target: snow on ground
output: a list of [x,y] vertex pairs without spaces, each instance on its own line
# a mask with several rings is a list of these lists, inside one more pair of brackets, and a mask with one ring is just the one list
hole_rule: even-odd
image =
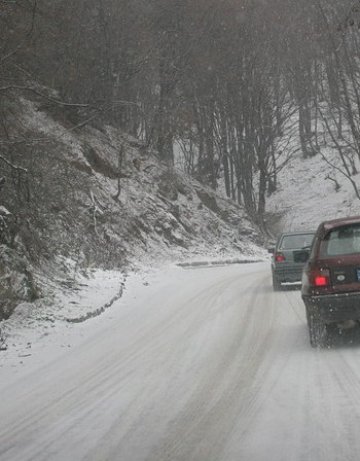
[[[53,283],[52,295],[33,303],[20,304],[11,318],[0,323],[1,333],[5,338],[6,351],[0,351],[0,367],[6,363],[22,365],[35,355],[36,349],[47,348],[51,344],[64,348],[68,347],[67,338],[83,331],[93,318],[114,309],[115,301],[121,297],[131,280],[138,278],[139,283],[149,283],[148,275],[160,267],[169,267],[170,253],[172,260],[180,263],[183,267],[210,266],[267,259],[266,253],[248,238],[254,231],[242,210],[232,207],[224,198],[216,197],[218,207],[228,214],[229,222],[240,226],[239,236],[229,225],[224,225],[213,210],[204,205],[190,181],[185,175],[179,176],[181,185],[175,200],[165,194],[160,196],[152,176],[147,176],[157,165],[153,158],[143,159],[142,171],[132,171],[132,179],[124,179],[121,200],[123,209],[131,210],[130,216],[148,226],[143,228],[137,223],[138,240],[131,241],[121,240],[126,250],[141,266],[130,276],[118,271],[89,270],[87,274],[78,273],[73,277]],[[276,230],[315,229],[321,220],[360,213],[360,202],[356,197],[350,182],[324,160],[321,155],[304,160],[299,153],[278,175],[279,190],[268,199],[267,210],[275,215],[271,227]],[[61,132],[55,131],[62,139],[71,144],[71,153],[79,158],[80,144],[74,149],[75,137],[54,123]],[[44,114],[37,113],[36,123],[47,133],[54,128]],[[197,237],[193,244],[188,242],[183,226],[192,228]],[[324,148],[323,153],[329,160],[337,162],[335,155],[329,148]],[[164,236],[167,230],[173,241],[181,241],[182,245],[171,245]],[[341,184],[340,191],[335,191],[334,182],[324,178],[329,175]],[[88,135],[100,151],[101,146],[96,145],[98,132]],[[112,141],[117,147],[115,134],[110,132]],[[360,185],[360,179],[358,175],[353,177]],[[180,217],[178,224],[175,218],[178,212]],[[115,187],[110,180],[106,180],[111,186]],[[27,122],[35,123],[32,117]],[[129,163],[132,158],[129,148]],[[110,147],[105,153],[112,153]]]
[[[12,366],[18,364],[23,365],[24,360],[34,356],[40,350],[44,348],[48,349],[49,345],[56,343],[58,347],[70,347],[66,339],[71,331],[77,331],[76,325],[84,323],[89,319],[98,316],[111,306],[123,293],[126,275],[118,271],[106,271],[98,269],[93,269],[87,275],[77,274],[76,279],[64,280],[53,288],[51,295],[31,303],[23,303],[19,304],[12,316],[1,323],[1,331],[4,342],[3,349],[0,353],[0,368],[6,364]],[[81,327],[77,330],[81,332]]]
[[[31,304],[25,303],[19,305],[12,317],[1,323],[0,328],[8,351],[0,351],[0,366],[17,366],[34,359],[37,350],[50,347],[65,348],[69,347],[77,334],[82,335],[91,321],[92,317],[100,316],[106,311],[113,312],[116,301],[126,291],[130,281],[137,279],[140,285],[149,283],[149,274],[157,273],[161,267],[173,267],[169,262],[169,250],[165,248],[163,236],[159,235],[158,241],[154,238],[147,241],[146,248],[132,249],[140,263],[140,267],[130,275],[117,271],[103,271],[95,268],[85,275],[80,273],[54,284],[51,296]],[[282,217],[275,220],[274,230],[315,229],[321,220],[347,215],[360,213],[360,201],[356,198],[351,184],[318,155],[310,159],[303,160],[299,154],[278,174],[279,190],[268,199],[267,209],[271,212]],[[199,241],[189,250],[174,246],[172,253],[173,261],[179,262],[183,268],[195,266],[211,266],[267,259],[266,252],[250,241],[246,245],[246,234],[239,241],[238,252],[225,243],[233,237],[224,230],[224,246],[216,239],[211,246]],[[123,192],[122,200],[126,203],[135,200],[142,203],[153,199],[148,192],[142,192],[143,196],[139,197],[135,184],[129,183]],[[211,232],[206,227],[210,222],[211,209],[192,216],[192,224],[199,234]],[[183,220],[190,211],[186,210],[187,198],[180,193],[177,201],[179,208],[184,207]],[[324,180],[327,175],[337,179],[342,186],[336,193],[333,181]],[[199,198],[194,194],[195,208],[200,204]],[[355,179],[360,183],[359,175]],[[243,220],[242,227],[247,224]],[[73,269],[66,271],[71,274]],[[332,155],[330,150],[326,155]]]
[[[0,361],[13,360],[17,363],[35,355],[35,344],[49,345],[54,340],[66,347],[67,331],[77,331],[77,324],[88,324],[93,317],[112,310],[114,303],[122,294],[128,283],[126,271],[131,270],[143,274],[161,267],[167,267],[173,260],[186,266],[205,265],[213,266],[228,263],[252,261],[267,258],[266,252],[258,246],[262,240],[258,230],[242,207],[235,204],[176,169],[160,163],[155,153],[146,150],[139,141],[111,127],[105,127],[101,130],[87,126],[80,130],[69,129],[69,124],[44,109],[40,104],[21,97],[16,108],[17,117],[12,126],[14,136],[29,136],[50,141],[41,155],[62,159],[77,180],[70,186],[74,189],[70,199],[58,204],[61,213],[51,211],[54,204],[50,199],[46,221],[48,237],[45,241],[49,254],[57,254],[56,261],[42,262],[41,274],[37,274],[35,285],[44,297],[33,303],[21,303],[9,320],[0,322],[0,348],[8,347],[6,351],[0,351]],[[122,165],[121,194],[115,199],[118,190],[117,174],[119,161],[119,152],[125,148]],[[68,196],[69,182],[59,182],[55,198]],[[81,273],[81,267],[120,267],[124,272],[96,269]],[[72,212],[70,217],[65,213],[70,207]],[[35,236],[39,229],[35,228],[31,230]]]
[[5,461],[123,460],[130,461],[236,461],[240,460],[271,461],[305,460],[328,461],[358,460],[360,444],[357,434],[360,417],[359,334],[334,338],[334,345],[327,350],[311,349],[308,339],[304,306],[297,290],[273,292],[268,262],[191,270],[184,270],[174,265],[146,273],[146,280],[139,274],[129,276],[124,296],[101,315],[82,324],[69,326],[64,335],[64,348],[56,348],[53,342],[37,353],[38,361],[22,357],[23,365],[12,369],[6,366],[0,369],[0,460]]
[[[163,414],[158,413],[165,395],[172,403],[179,390],[188,385],[188,396],[194,396],[194,405],[188,408],[189,414],[175,414],[182,438],[169,422],[166,435],[152,459],[160,459],[158,455],[190,437],[194,445],[184,443],[184,459],[196,459],[188,450],[199,449],[197,437],[209,434],[235,435],[229,445],[226,459],[266,459],[271,448],[274,459],[288,459],[286,451],[298,447],[293,459],[306,459],[298,456],[305,444],[318,454],[313,459],[329,459],[330,448],[325,454],[317,452],[327,446],[326,431],[341,432],[348,442],[356,429],[348,430],[339,423],[335,429],[327,425],[327,404],[340,422],[347,420],[348,411],[343,410],[336,396],[345,397],[341,390],[342,375],[348,374],[348,389],[353,388],[354,378],[344,366],[343,354],[350,363],[357,383],[357,350],[330,351],[328,360],[319,359],[319,350],[310,355],[303,306],[298,292],[272,293],[268,265],[244,264],[266,259],[265,252],[253,243],[247,243],[245,232],[239,240],[238,251],[219,246],[219,239],[211,246],[203,243],[187,252],[180,247],[172,253],[179,264],[169,263],[168,252],[162,235],[145,243],[144,248],[134,251],[141,261],[141,267],[128,273],[113,270],[67,271],[74,276],[53,284],[51,296],[31,304],[20,304],[12,317],[0,324],[7,349],[0,351],[0,384],[4,389],[45,365],[68,358],[67,370],[73,366],[71,352],[79,345],[87,353],[87,347],[113,367],[112,357],[121,358],[121,350],[98,351],[96,346],[105,343],[106,332],[111,330],[119,344],[134,343],[128,337],[135,335],[144,316],[149,322],[149,341],[156,352],[151,363],[148,359],[147,343],[138,349],[145,355],[134,356],[140,365],[132,385],[136,388],[144,386],[132,401],[142,400],[145,410],[135,417],[142,421],[145,414],[148,424],[129,424],[135,434],[149,435],[149,446],[153,442],[150,436],[154,421],[163,422]],[[279,190],[269,198],[267,210],[282,217],[274,224],[277,230],[315,229],[321,220],[360,213],[360,201],[356,198],[350,183],[319,156],[305,160],[298,156],[279,175]],[[158,399],[153,409],[145,398],[147,366],[158,363],[158,348],[164,357],[165,371],[175,371],[167,383],[155,367],[148,372]],[[325,429],[320,438],[325,443],[318,443],[316,434],[306,429],[314,403],[313,422],[322,411],[320,422]],[[161,324],[162,316],[171,318],[177,341],[163,328],[158,340],[150,328]],[[173,303],[171,289],[182,284],[187,288],[189,304]],[[192,372],[179,378],[172,354],[185,361]],[[206,209],[208,214],[197,218],[195,224],[200,235],[215,229],[205,229],[208,217],[215,213]],[[197,369],[203,373],[204,388],[193,395],[191,376],[195,369],[194,379],[198,378]],[[122,201],[132,203],[139,183],[133,182],[125,189]],[[189,355],[184,355],[181,346],[196,321],[199,333],[188,342]],[[208,407],[208,397],[212,397],[214,408],[219,410],[222,421],[210,405],[207,419],[202,420],[202,411]],[[217,368],[206,366],[214,351],[220,353]],[[137,197],[139,207],[154,199],[144,190],[142,198]],[[187,218],[186,197],[181,194],[177,204],[183,207],[183,219]],[[214,446],[221,437],[209,437],[201,448]],[[329,174],[340,182],[341,188],[336,193],[333,182],[324,178]],[[294,417],[296,430],[288,433],[288,417]],[[191,435],[187,428],[197,417],[201,419]],[[174,393],[162,393],[159,383],[164,387],[172,384]],[[190,288],[202,285],[204,291],[191,295]],[[350,444],[345,443],[343,460],[352,451]],[[219,343],[229,353],[228,362],[224,361]],[[241,263],[238,269],[213,267]],[[197,274],[183,269],[204,266]],[[179,328],[171,315],[179,315],[182,323]],[[322,407],[319,403],[323,392],[329,396]],[[220,381],[214,397],[212,389],[216,378]],[[321,363],[325,377],[315,372]],[[174,227],[173,236],[178,239],[183,238]],[[292,398],[294,386],[299,394],[297,400]],[[118,393],[117,378],[114,373],[113,385]],[[248,306],[242,312],[240,298]],[[168,301],[158,306],[153,299]],[[124,391],[125,398],[132,390],[131,386]],[[300,408],[297,403],[300,399],[307,404]],[[194,195],[193,200],[199,206],[201,201]],[[173,347],[167,359],[167,346]],[[133,449],[131,436],[126,442]],[[154,210],[158,212],[158,204],[153,201]],[[222,382],[224,369],[228,378]],[[211,348],[204,354],[210,339]],[[132,325],[132,332],[126,329],[127,324]],[[136,449],[140,439],[134,437]],[[314,388],[318,394],[310,398]],[[279,424],[270,424],[276,417]],[[249,379],[244,386],[244,375]],[[204,303],[196,309],[199,300]],[[239,314],[245,316],[239,323]],[[119,339],[117,327],[122,330]],[[239,324],[243,336],[238,334]],[[205,459],[198,453],[197,459]],[[353,178],[360,182],[359,175]]]
[[[299,152],[284,169],[278,175],[279,190],[270,197],[267,202],[267,211],[274,213],[278,213],[281,217],[277,225],[277,231],[309,230],[316,229],[319,223],[325,220],[360,214],[360,202],[357,198],[353,188],[348,180],[325,161],[320,154],[308,159],[303,159]],[[338,164],[336,157],[328,148],[322,152],[332,161]],[[335,191],[335,182],[325,179],[327,175],[337,180],[341,186],[339,191]],[[359,187],[360,185],[360,173],[353,177]]]
[[0,372],[2,376],[6,375],[11,371],[8,377],[13,377],[42,363],[55,360],[57,356],[89,336],[100,326],[105,326],[125,306],[129,307],[130,299],[136,299],[136,294],[143,286],[158,285],[166,286],[167,280],[173,280],[180,276],[184,269],[195,267],[212,267],[233,264],[246,266],[250,263],[264,260],[264,253],[258,252],[251,256],[215,258],[204,255],[200,258],[195,256],[185,262],[162,265],[144,266],[126,274],[121,271],[93,269],[85,275],[77,274],[76,279],[64,281],[60,286],[55,284],[51,298],[41,299],[33,303],[23,303],[19,305],[12,316],[1,323],[1,333],[5,340],[5,349],[0,351]]
[[95,327],[109,321],[121,305],[118,301],[122,298],[125,288],[136,292],[137,287],[148,285],[153,278],[156,270],[144,269],[138,272],[125,275],[119,271],[106,271],[95,269],[87,277],[79,275],[73,287],[54,290],[52,299],[42,300],[32,303],[24,303],[19,305],[12,316],[1,324],[7,348],[0,352],[0,367],[2,378],[11,371],[10,375],[15,376],[22,372],[33,368],[40,364],[53,360],[59,355],[93,333]]
[[[42,153],[45,160],[49,154],[61,159],[74,176],[74,183],[60,182],[57,186],[62,192],[56,194],[64,197],[69,187],[75,188],[69,200],[57,204],[62,213],[54,214],[51,210],[54,205],[52,200],[46,205],[49,209],[49,236],[60,249],[57,253],[70,255],[75,251],[83,254],[84,266],[106,262],[118,266],[120,260],[125,267],[131,262],[151,265],[154,260],[165,263],[171,259],[181,260],[204,255],[208,257],[241,257],[245,255],[255,256],[260,251],[258,246],[262,241],[259,231],[242,206],[238,205],[187,175],[180,168],[172,167],[159,161],[157,154],[136,139],[110,126],[104,126],[100,130],[88,125],[80,130],[69,129],[69,123],[62,122],[51,112],[46,112],[40,103],[20,98],[16,112],[21,123],[14,124],[13,130],[25,136],[29,132],[36,138],[44,137],[53,143],[51,148]],[[119,156],[121,151],[122,155],[121,167],[122,183],[118,183]],[[67,214],[68,209],[72,209],[77,219],[73,220]],[[78,239],[84,232],[88,233],[86,239]],[[47,168],[43,175],[50,174]],[[58,175],[52,179],[58,181]],[[53,249],[50,244],[49,253]]]

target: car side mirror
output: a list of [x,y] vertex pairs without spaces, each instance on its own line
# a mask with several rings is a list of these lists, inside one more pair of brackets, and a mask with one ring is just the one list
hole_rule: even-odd
[[268,253],[273,254],[275,253],[275,248],[268,248]]

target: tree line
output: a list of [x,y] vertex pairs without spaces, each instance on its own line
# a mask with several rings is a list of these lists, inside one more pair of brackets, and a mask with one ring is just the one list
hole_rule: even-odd
[[[352,0],[305,0],[297,2],[289,0],[91,0],[0,0],[0,104],[6,105],[16,89],[38,92],[49,105],[59,105],[68,111],[75,127],[100,119],[140,138],[171,166],[180,162],[187,172],[216,189],[222,179],[227,196],[244,205],[250,214],[261,218],[265,212],[266,196],[276,190],[278,172],[299,148],[304,158],[321,153],[321,146],[328,143],[339,156],[340,164],[324,157],[352,183],[359,199],[360,195],[353,177],[357,174],[360,157],[360,3]],[[16,141],[7,136],[5,114],[0,115],[2,122],[0,145],[0,161],[11,164]],[[34,87],[33,81],[55,91],[53,95]]]

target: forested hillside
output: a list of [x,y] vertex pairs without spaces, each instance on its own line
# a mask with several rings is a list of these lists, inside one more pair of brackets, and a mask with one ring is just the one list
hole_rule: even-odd
[[[317,153],[325,129],[343,161],[344,174],[350,178],[356,168],[359,149],[359,92],[358,87],[359,23],[360,19],[357,2],[270,0],[266,1],[162,0],[80,0],[76,2],[36,0],[1,1],[1,65],[0,72],[2,105],[10,104],[14,87],[21,87],[43,98],[43,104],[54,110],[63,110],[71,119],[73,128],[104,120],[143,140],[158,151],[161,158],[170,163],[174,161],[174,142],[182,148],[184,169],[216,189],[220,174],[224,178],[227,196],[245,204],[249,212],[263,214],[266,194],[276,188],[276,173],[293,152],[292,139],[298,135],[303,156],[308,157]],[[39,140],[8,139],[5,119],[0,137],[6,152]],[[34,83],[54,89],[52,97]]]
[[[214,240],[220,249],[225,233],[236,247],[239,235],[252,234],[252,242],[259,242],[257,227],[265,233],[266,199],[278,189],[279,172],[290,164],[295,154],[306,159],[319,155],[330,168],[324,181],[350,183],[356,200],[360,198],[356,177],[360,166],[360,134],[359,51],[360,5],[352,0],[337,1],[248,0],[80,0],[73,2],[62,0],[0,0],[0,223],[2,250],[2,292],[11,295],[16,284],[27,300],[38,296],[29,262],[38,267],[62,253],[91,264],[113,265],[115,261],[125,263],[143,241],[149,252],[151,247],[144,236],[154,229],[162,246],[167,242],[190,249],[190,234],[197,234],[179,210],[178,196],[199,200],[198,208],[204,207],[220,219],[204,237],[210,247]],[[143,197],[130,195],[130,188],[147,191],[146,180],[149,188],[160,191],[166,212],[172,214],[177,224],[171,224],[154,209],[151,227],[141,216],[152,208]],[[233,201],[231,213],[220,207],[216,190]],[[133,248],[124,237],[125,227],[128,235],[138,235]],[[15,284],[5,267],[22,275]],[[195,181],[176,175],[179,169]],[[143,200],[143,210],[135,206],[136,200]],[[132,208],[133,220],[128,218]]]

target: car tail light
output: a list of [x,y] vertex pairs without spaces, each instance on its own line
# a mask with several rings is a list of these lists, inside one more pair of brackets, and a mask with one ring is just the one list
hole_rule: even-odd
[[327,269],[317,269],[312,272],[310,280],[312,285],[315,287],[328,287],[330,284],[330,271]]
[[283,262],[285,261],[285,257],[282,253],[279,253],[275,254],[275,261],[278,262]]

